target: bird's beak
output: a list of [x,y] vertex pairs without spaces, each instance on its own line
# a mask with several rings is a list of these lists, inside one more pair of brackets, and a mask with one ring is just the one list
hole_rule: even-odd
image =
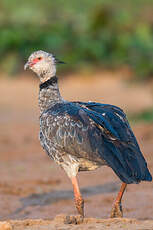
[[58,60],[57,64],[67,64],[65,62]]
[[24,66],[24,70],[26,70],[31,66],[31,62],[28,61]]
[[60,60],[56,58],[55,61],[56,64],[67,64],[65,62],[61,61]]

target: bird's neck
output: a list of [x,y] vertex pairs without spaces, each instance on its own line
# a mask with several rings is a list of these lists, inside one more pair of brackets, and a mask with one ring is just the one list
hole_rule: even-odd
[[60,94],[58,84],[58,80],[56,76],[54,76],[52,77],[46,81],[40,84],[39,98],[39,102],[40,112],[41,113],[50,107],[51,107],[57,103],[63,100]]

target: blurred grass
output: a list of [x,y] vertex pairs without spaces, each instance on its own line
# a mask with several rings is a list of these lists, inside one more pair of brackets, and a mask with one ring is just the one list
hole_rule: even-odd
[[63,68],[71,68],[75,69],[90,65],[96,66],[101,66],[104,68],[119,68],[122,66],[129,66],[140,79],[147,79],[153,75],[153,0],[129,0],[125,1],[121,0],[116,1],[110,0],[84,0],[70,1],[58,0],[54,1],[44,0],[28,0],[24,1],[14,0],[1,0],[0,5],[0,63],[1,70],[9,74],[13,74],[22,70],[24,61],[32,51],[40,49],[52,52],[69,64]]
[[131,122],[135,123],[139,122],[143,122],[142,121],[146,123],[153,123],[153,108],[146,110],[140,113],[131,115],[128,116]]

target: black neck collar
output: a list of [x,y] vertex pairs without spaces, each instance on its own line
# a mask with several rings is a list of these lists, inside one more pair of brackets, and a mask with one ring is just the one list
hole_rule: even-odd
[[58,77],[54,76],[52,77],[43,83],[41,83],[39,87],[40,87],[40,91],[41,90],[48,87],[48,86],[52,85],[52,86],[57,83],[57,78]]

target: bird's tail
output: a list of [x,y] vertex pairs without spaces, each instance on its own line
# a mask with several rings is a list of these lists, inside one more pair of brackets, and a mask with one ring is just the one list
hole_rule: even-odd
[[111,158],[107,159],[107,161],[109,165],[119,177],[122,181],[128,184],[133,183],[138,183],[141,181],[152,181],[152,177],[148,169],[147,164],[140,150],[140,149],[133,145],[128,144],[127,146],[123,146],[125,145],[121,143],[119,145],[115,147],[113,144],[112,149],[110,146],[111,154]]

